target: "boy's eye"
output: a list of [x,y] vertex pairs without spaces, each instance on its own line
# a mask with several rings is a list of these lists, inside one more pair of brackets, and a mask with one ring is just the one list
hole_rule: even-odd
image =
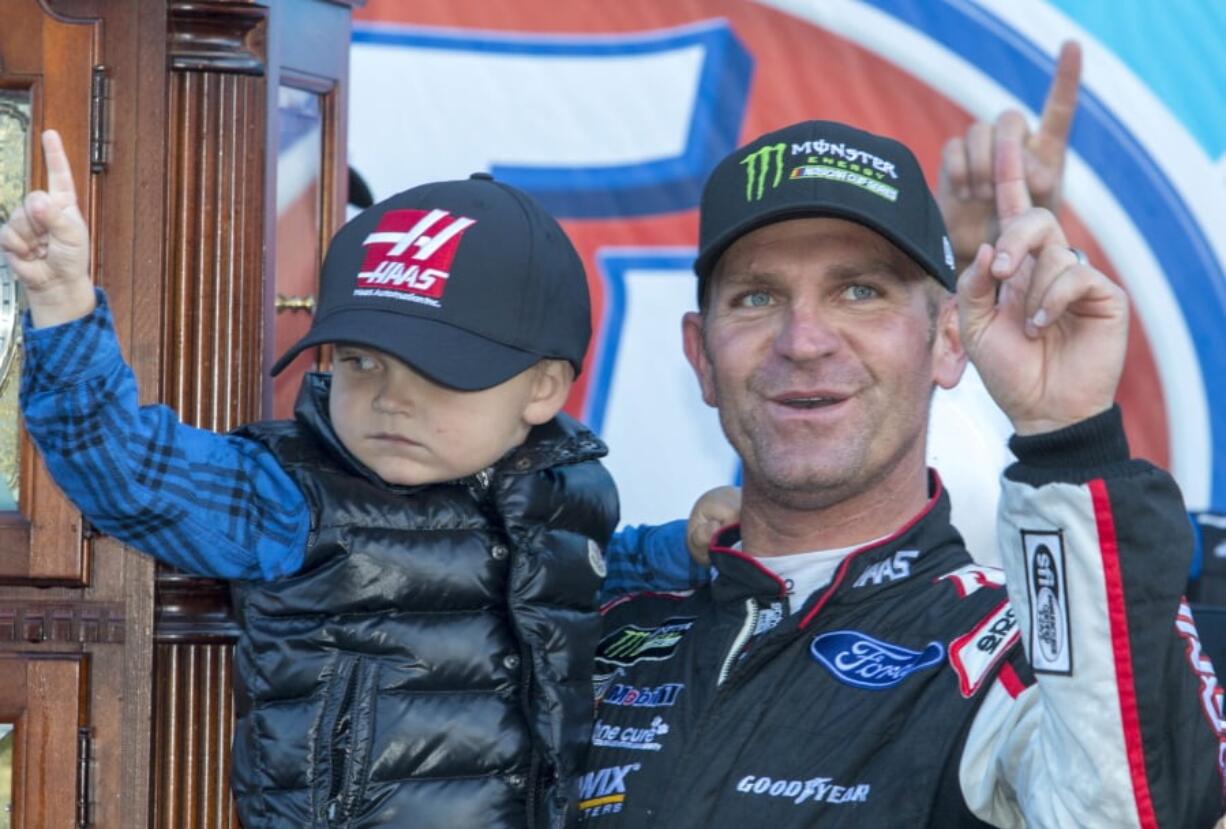
[[357,371],[368,371],[377,367],[377,363],[371,356],[356,352],[343,352],[338,355],[338,360],[352,370]]
[[769,306],[772,302],[772,297],[767,291],[761,290],[755,290],[742,294],[736,299],[735,303],[738,307],[751,308],[759,308]]
[[842,296],[846,299],[859,302],[876,298],[880,295],[876,288],[869,285],[861,284],[852,284],[845,287],[842,292]]

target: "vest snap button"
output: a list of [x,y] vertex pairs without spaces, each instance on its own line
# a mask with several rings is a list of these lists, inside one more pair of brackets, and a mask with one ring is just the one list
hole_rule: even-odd
[[521,661],[519,656],[516,654],[508,654],[503,658],[502,663],[505,668],[509,671],[514,671],[518,669]]
[[526,784],[526,776],[522,774],[514,773],[507,776],[507,783],[513,788],[518,789],[522,789]]
[[491,557],[498,561],[505,560],[509,554],[509,550],[507,546],[500,544],[495,544],[490,550]]
[[514,464],[515,469],[519,471],[525,471],[530,468],[532,462],[530,458],[526,457],[521,457]]

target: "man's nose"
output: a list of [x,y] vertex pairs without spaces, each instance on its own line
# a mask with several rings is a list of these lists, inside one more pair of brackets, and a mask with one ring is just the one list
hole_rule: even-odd
[[782,356],[793,361],[802,361],[818,359],[834,353],[841,345],[842,339],[829,314],[819,307],[808,304],[795,304],[787,309],[775,342],[776,351]]

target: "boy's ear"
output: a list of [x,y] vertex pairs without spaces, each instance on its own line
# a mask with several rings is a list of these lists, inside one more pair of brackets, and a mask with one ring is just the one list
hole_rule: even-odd
[[524,421],[530,425],[539,425],[547,422],[560,412],[567,400],[575,375],[573,367],[565,360],[545,359],[532,368],[533,377],[529,400],[524,412]]

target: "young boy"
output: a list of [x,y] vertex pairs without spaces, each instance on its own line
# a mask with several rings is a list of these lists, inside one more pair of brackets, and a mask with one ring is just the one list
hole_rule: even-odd
[[591,334],[583,264],[557,223],[527,196],[484,175],[416,187],[367,209],[339,231],[328,249],[313,328],[273,367],[274,374],[305,348],[331,343],[333,373],[307,376],[293,421],[253,424],[228,437],[186,427],[164,406],[138,407],[134,375],[121,357],[104,296],[88,278],[89,240],[58,135],[43,135],[50,192],[31,194],[0,232],[0,243],[29,299],[22,403],[28,429],[62,488],[98,528],[178,568],[231,580],[243,634],[236,648],[238,719],[233,752],[233,784],[246,829],[295,826],[554,827],[567,822],[576,767],[592,726],[592,655],[600,632],[595,596],[605,571],[601,551],[617,521],[616,490],[597,460],[606,450],[597,438],[560,412]]

